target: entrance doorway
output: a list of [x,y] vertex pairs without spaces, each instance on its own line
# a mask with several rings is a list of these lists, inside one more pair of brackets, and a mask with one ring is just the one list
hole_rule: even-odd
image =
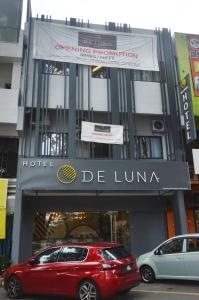
[[131,235],[130,230],[130,216],[129,211],[102,211],[94,212],[80,211],[78,212],[55,212],[37,213],[34,220],[33,235],[33,244],[32,246],[33,252],[40,249],[53,244],[65,242],[68,243],[79,243],[102,242],[114,242],[123,244],[130,252],[130,239]]

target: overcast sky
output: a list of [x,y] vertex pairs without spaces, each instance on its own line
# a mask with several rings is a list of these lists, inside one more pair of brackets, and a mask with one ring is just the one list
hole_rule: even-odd
[[[73,17],[81,19],[85,22],[88,20],[92,23],[96,23],[105,24],[105,22],[127,23],[131,25],[131,27],[140,28],[153,29],[157,27],[161,28],[165,27],[170,28],[172,32],[179,32],[199,34],[199,0],[135,0],[60,0],[31,0],[33,16],[44,14],[49,16],[53,19],[63,19]],[[28,0],[24,0],[25,3]]]

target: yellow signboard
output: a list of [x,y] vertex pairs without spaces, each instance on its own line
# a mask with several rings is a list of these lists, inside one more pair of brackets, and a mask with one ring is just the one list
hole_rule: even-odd
[[5,239],[6,235],[6,209],[0,209],[0,239]]
[[6,208],[7,191],[8,183],[8,179],[0,179],[0,209],[5,208]]
[[5,239],[6,233],[6,205],[7,195],[8,179],[0,179],[0,239]]

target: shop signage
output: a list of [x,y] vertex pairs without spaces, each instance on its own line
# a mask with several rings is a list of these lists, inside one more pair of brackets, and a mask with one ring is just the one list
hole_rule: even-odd
[[195,95],[195,96],[199,96],[199,35],[187,35],[188,42],[189,56],[190,63],[192,76],[193,84]]
[[192,100],[190,86],[190,81],[189,74],[187,74],[181,82],[181,93],[180,91],[181,97],[181,104],[182,110],[184,117],[185,126],[186,142],[187,144],[191,142],[197,138],[196,136],[195,123],[192,110]]
[[82,141],[93,142],[111,144],[123,144],[123,126],[121,125],[117,125],[107,124],[88,122],[82,121],[81,135],[81,139]]
[[6,235],[6,207],[7,193],[8,183],[8,179],[0,179],[0,239],[5,239]]
[[45,159],[24,159],[20,158],[20,184],[22,189],[49,190],[110,190],[172,190],[170,189],[177,190],[190,189],[190,183],[187,163],[183,162],[170,161],[164,162],[133,161],[123,160],[83,160]]
[[194,170],[195,174],[199,174],[199,149],[192,149],[193,161],[194,166]]
[[68,26],[64,24],[60,24],[38,21],[40,20],[34,20],[34,38],[33,57],[36,59],[40,59],[75,63],[94,66],[93,65],[108,67],[124,68],[144,70],[159,71],[157,55],[157,35],[153,34],[141,34],[100,30],[95,30],[87,28]]

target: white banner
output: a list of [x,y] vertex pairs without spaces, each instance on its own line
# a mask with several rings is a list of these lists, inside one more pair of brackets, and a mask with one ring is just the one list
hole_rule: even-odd
[[93,142],[111,144],[123,144],[123,126],[121,125],[104,124],[100,123],[95,123],[82,121],[81,139],[82,141]]
[[199,174],[199,149],[192,149],[193,160],[194,166],[194,170],[195,174]]
[[58,24],[50,22],[44,22],[35,20],[34,25],[34,37],[33,58],[39,59],[68,62],[87,65],[122,68],[159,71],[157,55],[157,36],[155,35],[129,33],[108,31],[101,31]]

